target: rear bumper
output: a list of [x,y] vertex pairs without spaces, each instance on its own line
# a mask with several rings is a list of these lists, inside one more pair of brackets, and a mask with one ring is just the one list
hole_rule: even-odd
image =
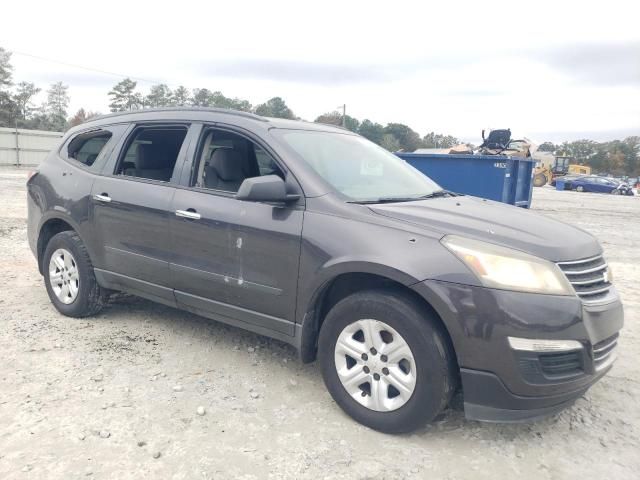
[[[618,333],[623,325],[623,308],[614,287],[606,303],[594,305],[584,304],[578,297],[542,295],[504,291],[437,281],[425,281],[413,286],[438,312],[450,334],[460,369],[466,416],[470,419],[497,422],[517,422],[530,421],[556,412],[570,405],[609,371],[614,359]],[[543,340],[573,340],[581,346],[578,351],[544,353],[515,350],[509,343],[509,337]]]
[[28,214],[27,219],[27,237],[29,246],[33,254],[37,260],[38,255],[37,248],[37,240],[39,223],[42,215],[41,210],[35,201],[31,189],[28,190],[27,197]]

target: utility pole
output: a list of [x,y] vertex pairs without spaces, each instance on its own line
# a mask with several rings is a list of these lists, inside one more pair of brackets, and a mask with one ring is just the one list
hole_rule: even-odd
[[342,108],[342,127],[345,128],[346,128],[346,104],[344,104],[341,106],[337,108]]

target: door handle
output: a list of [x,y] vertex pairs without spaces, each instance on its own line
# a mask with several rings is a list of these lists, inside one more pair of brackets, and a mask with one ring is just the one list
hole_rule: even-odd
[[102,202],[107,203],[111,202],[113,200],[105,193],[101,193],[103,194],[95,194],[93,197],[94,200]]
[[189,209],[187,210],[177,210],[175,211],[175,215],[179,217],[191,219],[195,220],[199,220],[202,216],[193,209]]

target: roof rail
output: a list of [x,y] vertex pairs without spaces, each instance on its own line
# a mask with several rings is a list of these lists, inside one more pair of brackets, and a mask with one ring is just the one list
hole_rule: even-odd
[[324,122],[312,122],[304,120],[302,120],[308,123],[312,123],[324,125],[329,126],[347,131],[354,133],[357,133],[350,130],[344,126],[340,125],[333,124]]
[[269,122],[266,118],[249,112],[215,107],[163,107],[159,108],[147,108],[118,112],[96,116],[82,123],[88,123],[93,121],[116,117],[142,113],[163,112],[204,112],[219,113],[239,116],[253,119],[258,121]]

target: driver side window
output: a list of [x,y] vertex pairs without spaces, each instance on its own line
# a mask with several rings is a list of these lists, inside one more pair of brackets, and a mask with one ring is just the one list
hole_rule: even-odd
[[263,149],[252,141],[232,132],[214,129],[207,129],[202,133],[198,156],[197,168],[193,185],[196,187],[232,193],[236,193],[244,180],[248,178],[275,174],[284,179],[282,171],[270,155]]

